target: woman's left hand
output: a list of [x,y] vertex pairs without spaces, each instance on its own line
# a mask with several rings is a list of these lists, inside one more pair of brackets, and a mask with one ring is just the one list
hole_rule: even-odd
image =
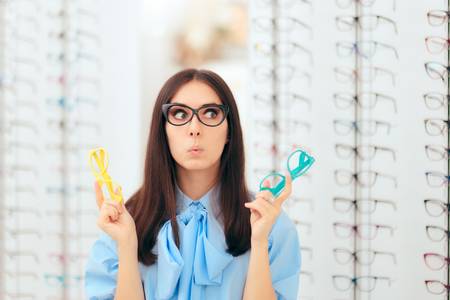
[[[267,244],[268,240],[268,237],[273,225],[281,211],[283,202],[289,197],[292,191],[292,181],[290,174],[286,174],[286,184],[281,194],[276,198],[274,198],[271,192],[267,190],[262,191],[257,194],[254,201],[245,203],[245,207],[249,208],[251,212],[250,220],[252,233],[251,234],[251,244]],[[262,184],[267,187],[270,187],[269,182],[267,181]]]

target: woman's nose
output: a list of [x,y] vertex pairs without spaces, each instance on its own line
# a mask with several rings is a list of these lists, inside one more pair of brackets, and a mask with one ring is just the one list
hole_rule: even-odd
[[189,135],[192,136],[199,136],[200,134],[200,129],[201,125],[198,119],[194,116],[194,118],[190,121],[189,126]]

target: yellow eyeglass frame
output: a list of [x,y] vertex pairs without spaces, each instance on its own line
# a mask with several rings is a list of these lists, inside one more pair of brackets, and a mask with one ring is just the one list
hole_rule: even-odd
[[107,169],[109,164],[109,157],[107,151],[103,147],[99,147],[93,149],[89,151],[89,165],[91,169],[92,173],[99,185],[102,190],[105,185],[109,193],[111,199],[119,203],[123,203],[122,187],[118,184],[112,180],[111,176],[107,173]]

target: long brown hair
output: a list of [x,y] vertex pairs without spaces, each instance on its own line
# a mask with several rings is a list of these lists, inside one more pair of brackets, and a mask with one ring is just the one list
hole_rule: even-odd
[[151,252],[156,242],[159,230],[166,221],[170,220],[173,230],[173,234],[177,247],[180,246],[178,227],[176,220],[176,194],[175,190],[176,176],[176,164],[169,150],[165,127],[165,120],[162,113],[162,105],[169,102],[181,86],[193,80],[201,81],[211,87],[216,93],[222,102],[229,106],[229,113],[227,117],[229,141],[225,146],[221,156],[219,172],[220,184],[219,206],[221,213],[228,253],[235,256],[245,253],[250,247],[251,228],[249,220],[251,212],[243,205],[250,200],[250,195],[245,182],[245,158],[242,131],[238,112],[235,100],[230,89],[222,78],[214,72],[208,70],[186,69],[175,74],[166,81],[159,93],[154,106],[150,128],[144,168],[144,176],[142,185],[132,197],[127,201],[126,206],[135,221],[138,240],[138,260],[146,265],[151,265],[157,261],[157,255]]

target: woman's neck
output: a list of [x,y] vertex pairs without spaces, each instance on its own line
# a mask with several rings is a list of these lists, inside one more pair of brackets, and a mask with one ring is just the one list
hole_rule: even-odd
[[219,170],[219,165],[216,165],[208,169],[202,170],[189,170],[182,168],[178,166],[177,175],[177,183],[182,192],[186,195],[193,200],[198,200],[204,195],[216,184]]

